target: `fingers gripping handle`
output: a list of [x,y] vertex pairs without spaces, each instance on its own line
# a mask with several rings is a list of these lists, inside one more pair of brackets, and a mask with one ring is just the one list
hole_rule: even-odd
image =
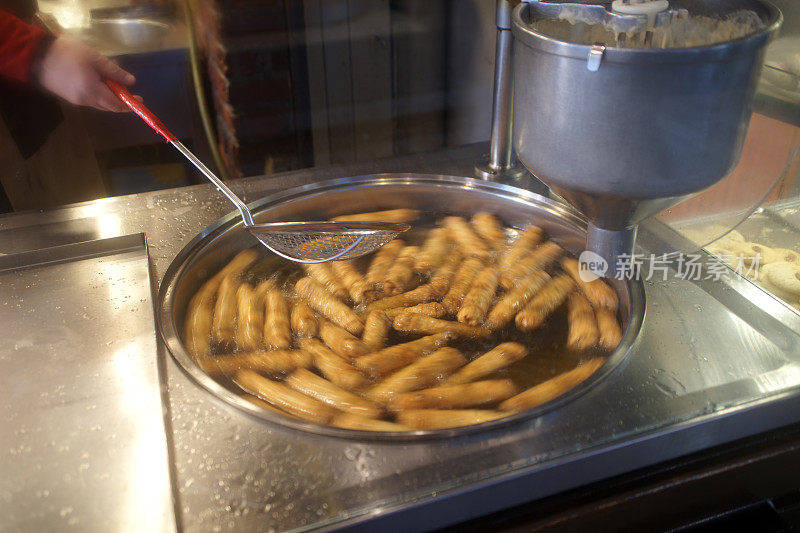
[[154,130],[161,135],[186,157],[222,192],[234,203],[241,213],[246,227],[254,226],[252,215],[244,202],[229,188],[170,132],[150,110],[135,98],[132,94],[119,84],[109,79],[104,79],[104,81],[115,95],[150,126]]
[[113,93],[126,105],[148,124],[154,130],[165,138],[169,143],[177,140],[176,138],[149,109],[132,95],[128,90],[118,83],[109,79],[103,80]]

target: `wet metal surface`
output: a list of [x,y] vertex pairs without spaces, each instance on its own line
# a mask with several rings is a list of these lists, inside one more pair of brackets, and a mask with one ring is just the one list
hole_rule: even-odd
[[0,444],[3,474],[0,479],[0,530],[57,530],[104,531],[148,529],[174,531],[166,442],[157,366],[149,268],[143,235],[139,234],[0,258],[0,323],[5,333],[0,338],[0,389],[2,393]]
[[[492,431],[447,439],[406,442],[359,441],[311,434],[258,420],[220,401],[188,379],[159,341],[158,355],[165,358],[174,490],[178,513],[152,522],[152,528],[181,526],[187,531],[276,531],[338,525],[369,529],[378,524],[408,531],[433,528],[486,513],[795,422],[800,420],[800,316],[746,280],[688,282],[671,278],[646,283],[646,316],[641,334],[626,362],[579,399],[543,416]],[[14,253],[25,250],[26,235],[37,234],[33,228],[60,228],[62,242],[74,223],[80,240],[146,232],[154,279],[160,280],[175,255],[204,228],[231,210],[228,201],[207,185],[98,201],[50,211],[0,217],[0,254],[13,242]],[[444,153],[330,169],[309,170],[234,183],[235,190],[250,202],[281,189],[331,178],[383,172],[408,172],[468,175],[481,150],[471,147]],[[18,508],[11,526],[34,530],[40,506]],[[136,337],[115,325],[102,334],[120,348]],[[41,442],[57,441],[71,430],[67,426],[41,427]],[[24,496],[34,502],[49,478],[32,477]],[[36,312],[55,301],[56,287],[42,285]],[[8,451],[32,440],[13,434],[0,436]],[[117,495],[118,513],[133,513],[131,501]],[[4,467],[18,459],[2,449]],[[10,358],[14,342],[6,341],[1,353]],[[4,487],[0,502],[7,509],[10,489]],[[62,521],[59,504],[51,523]],[[19,472],[8,477],[25,480],[27,475]],[[53,392],[44,386],[29,393]]]

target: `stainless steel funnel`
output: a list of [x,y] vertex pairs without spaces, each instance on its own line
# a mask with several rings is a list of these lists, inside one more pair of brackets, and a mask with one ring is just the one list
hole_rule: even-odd
[[696,14],[722,16],[740,9],[753,10],[765,24],[762,30],[746,37],[712,45],[692,48],[624,48],[612,46],[579,44],[540,33],[531,26],[536,15],[530,4],[520,4],[512,14],[514,87],[514,150],[521,161],[533,174],[584,213],[590,220],[587,248],[603,256],[611,267],[606,275],[615,275],[618,257],[632,254],[637,223],[716,183],[730,173],[738,163],[751,112],[751,105],[767,42],[783,20],[776,7],[758,0],[673,0],[669,5]]

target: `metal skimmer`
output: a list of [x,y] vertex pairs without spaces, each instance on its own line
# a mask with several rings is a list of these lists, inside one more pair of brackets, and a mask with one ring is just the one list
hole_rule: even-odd
[[254,225],[248,229],[268,248],[279,256],[296,262],[314,263],[355,258],[368,254],[392,240],[401,232],[406,231],[411,227],[407,224],[392,223],[327,222],[280,222]]
[[380,222],[283,222],[256,224],[246,204],[230,189],[166,128],[152,112],[130,94],[124,87],[110,80],[104,80],[113,93],[152,128],[174,146],[180,152],[237,207],[241,214],[245,227],[269,250],[283,258],[299,263],[317,263],[355,258],[365,255],[379,248],[410,228],[409,224]]

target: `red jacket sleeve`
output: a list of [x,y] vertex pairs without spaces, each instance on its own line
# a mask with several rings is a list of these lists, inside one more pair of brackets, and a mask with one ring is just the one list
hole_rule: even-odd
[[0,76],[26,83],[30,81],[31,64],[42,40],[47,33],[38,27],[27,24],[18,18],[0,9]]

